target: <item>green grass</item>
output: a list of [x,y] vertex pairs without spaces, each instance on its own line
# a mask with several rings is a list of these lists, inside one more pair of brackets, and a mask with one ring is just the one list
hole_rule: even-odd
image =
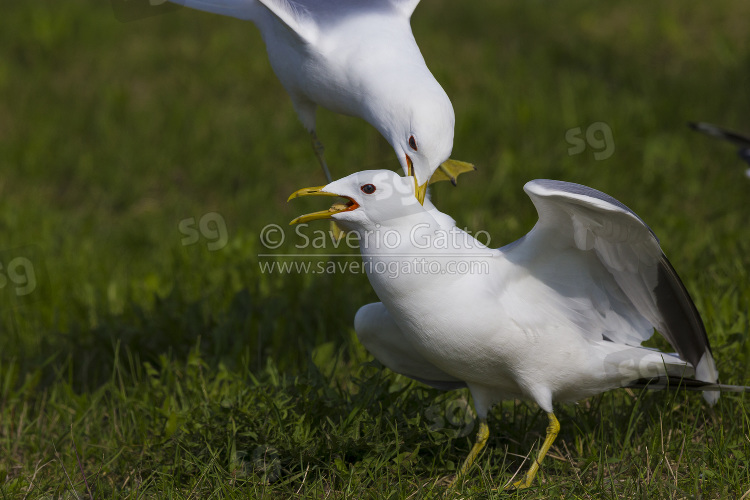
[[[116,21],[109,2],[45,1],[8,4],[0,17],[0,255],[5,283],[0,292],[0,498],[84,498],[89,488],[96,498],[418,498],[446,492],[437,480],[455,470],[470,448],[476,431],[466,392],[440,393],[380,368],[358,343],[351,324],[359,306],[377,299],[362,274],[263,274],[260,234],[266,224],[280,225],[320,204],[303,200],[286,205],[288,193],[323,181],[304,131],[269,66],[259,34],[247,23],[184,10],[127,23]],[[585,0],[558,2],[429,0],[418,7],[412,26],[429,66],[452,98],[457,118],[454,158],[476,162],[479,172],[461,178],[460,187],[435,186],[434,200],[462,226],[489,232],[496,247],[528,232],[537,217],[521,186],[532,178],[553,178],[589,184],[622,200],[652,226],[703,315],[724,383],[750,384],[750,186],[733,148],[687,130],[686,121],[703,120],[750,133],[750,66],[749,3],[740,0],[633,2],[612,5]],[[749,498],[750,416],[747,396],[725,394],[714,409],[706,407],[698,394],[619,391],[555,409],[563,429],[531,490],[510,495],[495,491],[517,471],[544,431],[546,420],[534,405],[510,401],[497,406],[490,416],[491,444],[456,495],[475,498]],[[322,111],[318,128],[336,177],[366,168],[396,168],[389,146],[368,124]],[[612,156],[597,161],[592,147],[570,156],[566,131],[600,122],[611,128]],[[186,247],[181,229],[215,211],[226,226],[225,246],[210,252],[213,232]],[[273,252],[294,252],[301,239],[286,228],[286,242]],[[32,269],[37,282],[31,294],[16,296]]]

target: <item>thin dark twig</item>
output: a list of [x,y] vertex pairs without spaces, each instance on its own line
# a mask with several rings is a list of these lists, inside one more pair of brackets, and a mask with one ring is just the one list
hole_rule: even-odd
[[84,471],[80,457],[78,453],[73,433],[73,427],[71,422],[71,439],[79,468],[81,472],[87,490],[91,499],[94,500],[95,498],[88,483],[86,475]]

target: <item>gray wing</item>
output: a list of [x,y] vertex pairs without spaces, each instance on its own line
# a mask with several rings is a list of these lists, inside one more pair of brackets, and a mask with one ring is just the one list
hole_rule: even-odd
[[310,13],[304,2],[298,2],[290,0],[169,0],[174,3],[198,10],[254,22],[262,32],[269,28],[272,22],[266,12],[282,23],[303,42],[313,42],[318,34],[318,27],[314,18]]
[[633,308],[664,336],[681,357],[695,367],[697,379],[716,383],[718,376],[704,325],[686,289],[661,249],[658,240],[651,229],[629,208],[609,195],[582,185],[552,180],[534,180],[523,186],[538,211],[539,221],[532,231],[520,242],[520,251],[556,252],[565,247],[588,252],[602,264],[614,279],[621,292]]
[[258,9],[260,6],[256,0],[169,0],[173,3],[181,5],[198,10],[245,20],[256,20]]
[[414,349],[393,320],[390,314],[382,302],[367,304],[359,309],[355,317],[355,330],[360,341],[371,354],[389,369],[441,390],[449,390],[467,387],[464,382],[446,373],[426,360]]
[[357,13],[380,12],[394,12],[403,17],[410,18],[413,12],[419,3],[419,0],[261,0],[265,2],[269,1],[274,3],[282,1],[293,5],[295,9],[308,12],[315,17],[334,19],[337,17],[343,17]]
[[263,31],[267,22],[259,9],[265,8],[279,21],[285,25],[304,42],[314,43],[320,34],[330,29],[343,18],[375,12],[390,12],[409,19],[420,0],[251,0],[169,0],[175,3],[199,10],[252,21]]
[[390,3],[400,11],[405,17],[410,18],[418,4],[420,0],[389,0]]

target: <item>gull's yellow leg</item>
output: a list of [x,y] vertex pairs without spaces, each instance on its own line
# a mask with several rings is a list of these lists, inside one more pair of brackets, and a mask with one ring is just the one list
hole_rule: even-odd
[[506,489],[521,489],[528,488],[533,481],[543,459],[546,455],[557,436],[560,429],[560,425],[553,413],[548,413],[549,423],[546,438],[540,449],[538,454],[527,473],[526,474],[525,479],[517,481],[510,486],[506,487]]
[[455,478],[450,482],[450,487],[453,487],[458,478],[465,474],[473,464],[479,454],[485,446],[489,437],[489,430],[486,419],[480,419],[480,423],[475,443],[467,456]]

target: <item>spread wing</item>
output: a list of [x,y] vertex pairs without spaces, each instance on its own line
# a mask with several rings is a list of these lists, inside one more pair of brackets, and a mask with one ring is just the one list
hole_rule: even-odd
[[318,27],[305,2],[298,2],[290,0],[169,0],[175,3],[180,4],[194,9],[254,22],[262,30],[266,28],[267,20],[266,11],[271,13],[274,19],[281,22],[303,41],[311,42],[317,37]]
[[418,4],[420,0],[258,0],[293,29],[315,30],[324,33],[329,29],[333,29],[337,23],[348,17],[355,16],[366,16],[372,14],[384,14],[398,18],[410,19],[411,15]]
[[246,20],[254,20],[257,16],[257,11],[260,4],[255,0],[170,0],[174,3],[198,10],[236,18]]
[[389,2],[401,12],[405,17],[410,18],[413,12],[419,3],[420,0],[389,0]]
[[276,19],[284,24],[303,41],[313,44],[319,35],[338,21],[348,16],[387,11],[409,19],[420,0],[319,0],[315,1],[293,0],[169,0],[175,3],[199,10],[252,21],[262,30],[265,28],[262,9],[267,9]]
[[[631,324],[636,325],[646,320],[664,336],[681,357],[695,367],[697,379],[715,383],[718,377],[704,325],[687,291],[661,249],[658,240],[650,228],[629,208],[610,196],[582,185],[550,180],[534,180],[523,186],[538,211],[539,220],[533,230],[506,251],[511,260],[523,256],[526,262],[553,262],[566,249],[577,249],[581,254],[576,253],[581,270],[603,284],[596,293],[605,294],[621,316]],[[592,286],[589,280],[571,281],[566,289],[576,298],[574,287]]]

